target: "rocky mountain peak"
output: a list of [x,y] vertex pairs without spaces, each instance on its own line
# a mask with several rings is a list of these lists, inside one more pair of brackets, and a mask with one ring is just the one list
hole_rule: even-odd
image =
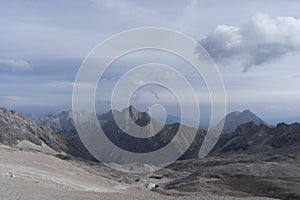
[[141,126],[145,126],[150,123],[151,119],[149,115],[145,112],[141,112],[137,109],[131,105],[130,105],[128,109],[132,120],[138,125]]
[[244,124],[251,122],[254,122],[254,124],[266,124],[265,122],[251,111],[248,109],[246,109],[241,112],[239,111],[235,111],[230,113],[225,117],[225,121],[223,129],[224,134],[225,133],[230,133],[234,132],[239,125]]

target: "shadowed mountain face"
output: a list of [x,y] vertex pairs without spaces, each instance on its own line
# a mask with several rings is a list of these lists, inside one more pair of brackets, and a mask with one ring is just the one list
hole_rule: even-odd
[[[106,134],[106,135],[113,143],[121,148],[131,152],[143,153],[147,152],[151,152],[159,149],[163,147],[169,143],[176,134],[180,125],[177,123],[163,126],[154,119],[150,118],[148,114],[144,112],[143,113],[132,107],[123,110],[122,112],[114,111],[114,114],[119,115],[125,119],[123,123],[127,124],[131,123],[130,120],[132,119],[137,125],[144,126],[151,123],[151,125],[148,131],[152,129],[156,130],[161,125],[161,130],[154,135],[146,138],[140,138],[131,136],[121,130],[113,119],[112,111],[107,113],[99,116],[99,120],[102,128]],[[203,141],[205,133],[203,130],[199,129],[197,131],[196,137],[190,147],[183,155],[180,159],[194,158],[198,156],[198,152]],[[127,119],[123,116],[129,110],[131,117],[131,119]],[[194,129],[186,126],[182,126],[187,133]]]
[[278,124],[277,126],[272,128],[266,125],[262,124],[258,125],[253,122],[249,122],[249,123],[238,126],[236,130],[231,134],[226,134],[222,135],[216,145],[212,154],[227,154],[240,153],[253,154],[257,153],[266,152],[284,154],[290,153],[292,154],[296,154],[300,152],[300,124],[298,123],[290,124],[290,125],[283,123]]
[[[149,115],[145,112],[141,112],[132,106],[128,106],[130,107],[128,108],[130,116],[134,123],[138,125],[138,126],[142,126],[143,127],[147,125],[151,122],[151,119]],[[126,109],[122,112],[126,112],[128,110]]]
[[223,129],[223,133],[230,133],[234,132],[239,125],[244,124],[249,122],[253,122],[256,124],[266,124],[266,123],[252,112],[249,110],[245,110],[241,112],[237,111],[229,113],[225,118],[224,126]]
[[[121,148],[131,152],[141,153],[154,151],[163,147],[169,143],[177,132],[179,125],[178,123],[167,125],[163,125],[153,119],[145,112],[141,112],[132,106],[131,106],[120,112],[115,110],[97,116],[101,126],[106,135],[113,143]],[[72,112],[63,112],[54,116],[48,116],[44,118],[40,118],[38,122],[43,125],[47,125],[60,134],[68,138],[69,142],[78,146],[78,148],[86,150],[81,142],[74,125]],[[194,158],[198,156],[198,153],[205,134],[204,130],[198,129],[197,131],[197,135],[189,149],[185,152],[181,159]],[[130,124],[133,122],[140,127],[144,127],[150,124],[147,130],[143,129],[140,130],[142,135],[150,135],[146,138],[141,138],[132,136],[126,133],[130,130]],[[122,120],[120,125],[125,129],[122,129],[116,124],[113,114]],[[192,128],[184,126],[184,128],[188,133]],[[148,133],[156,130],[161,130],[152,135]],[[126,116],[127,112],[131,116]]]

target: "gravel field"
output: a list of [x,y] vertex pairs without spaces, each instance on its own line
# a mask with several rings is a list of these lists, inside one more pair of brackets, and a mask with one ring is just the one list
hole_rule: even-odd
[[[86,170],[86,166],[81,166],[80,162],[68,161],[62,160],[51,155],[47,155],[36,152],[30,152],[17,150],[0,144],[0,200],[38,200],[42,199],[47,200],[57,199],[61,200],[66,199],[76,200],[89,199],[160,199],[239,199],[241,198],[226,197],[209,195],[199,196],[199,194],[186,196],[166,196],[149,190],[141,184],[127,184],[118,182],[97,174],[92,173]],[[248,199],[266,199],[264,198],[245,198]]]

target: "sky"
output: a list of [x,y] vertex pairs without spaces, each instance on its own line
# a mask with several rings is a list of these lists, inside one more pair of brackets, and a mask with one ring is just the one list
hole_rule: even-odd
[[[0,0],[0,106],[26,113],[39,114],[52,114],[71,109],[72,97],[72,91],[77,72],[83,60],[94,47],[107,38],[122,31],[134,28],[147,27],[158,27],[167,28],[182,32],[198,41],[207,51],[217,64],[224,81],[227,97],[227,111],[250,109],[267,122],[272,124],[283,121],[289,122],[300,121],[300,11],[300,2],[296,0],[257,0],[249,1],[237,0],[219,1],[215,0],[149,1],[107,0],[14,0],[8,1]],[[134,64],[140,64],[156,60],[173,66],[187,76],[198,92],[198,97],[203,100],[202,105],[205,115],[207,112],[207,92],[203,87],[201,80],[193,79],[193,72],[185,69],[185,63],[165,53],[148,51],[120,59],[106,75],[106,79],[101,80],[105,87],[100,87],[97,96],[99,110],[104,112],[109,102],[110,93],[113,85],[124,71]],[[164,89],[157,87],[146,87],[135,93],[132,99],[135,103],[148,105],[159,100],[169,105],[172,98],[166,95]],[[170,107],[171,112],[176,115],[176,108]]]

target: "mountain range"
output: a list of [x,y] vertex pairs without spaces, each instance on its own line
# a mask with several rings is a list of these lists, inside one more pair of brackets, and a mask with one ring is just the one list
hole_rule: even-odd
[[248,122],[250,123],[243,124],[237,127],[237,129],[231,134],[224,134],[220,137],[211,154],[213,155],[220,154],[254,154],[266,152],[276,154],[296,154],[300,153],[300,124],[296,123],[290,124],[280,123],[275,127],[270,127],[264,124],[257,125],[257,124],[253,122]]
[[[140,153],[154,151],[168,144],[177,132],[180,124],[178,123],[162,125],[154,119],[149,116],[146,112],[141,112],[132,106],[131,106],[121,111],[113,110],[97,116],[101,126],[107,137],[117,146],[128,151]],[[73,112],[62,112],[57,115],[50,115],[43,118],[37,119],[37,122],[42,125],[48,126],[59,134],[67,138],[70,143],[75,144],[81,149],[85,149],[79,138],[78,134],[74,125],[73,116]],[[130,131],[131,119],[138,125],[143,127],[144,126],[151,123],[150,129],[147,130],[141,129],[139,133],[143,135],[146,135],[153,131],[149,130],[151,129],[156,130],[160,130],[156,135],[143,139],[138,138],[127,134],[117,125],[113,117],[116,116],[120,119],[124,119],[121,122],[121,126],[124,127],[126,132]],[[192,129],[198,132],[191,146],[183,155],[180,159],[192,158],[197,156],[206,132],[200,128],[196,130],[193,128],[187,126],[183,126],[188,133]],[[130,119],[125,113],[130,113]],[[111,157],[112,155],[107,155]]]
[[[296,123],[288,125],[282,122],[275,127],[270,127],[262,120],[254,115],[251,111],[247,110],[242,112],[233,112],[226,116],[225,125],[225,130],[232,130],[237,126],[230,134],[222,134],[210,155],[241,153],[252,154],[264,152],[281,153],[288,153],[299,152],[300,140],[300,124]],[[73,156],[93,160],[94,158],[89,153],[81,142],[74,125],[73,116],[72,112],[63,112],[57,115],[50,115],[46,117],[40,118],[35,122],[26,118],[17,112],[2,108],[0,111],[0,142],[12,146],[18,146],[23,141],[27,141],[35,145],[46,147],[58,152],[65,152]],[[150,118],[146,112],[141,112],[131,106],[121,111],[111,111],[101,115],[98,115],[98,119],[107,137],[116,145],[128,151],[140,153],[154,151],[168,144],[177,132],[179,125],[178,123],[162,125],[154,119]],[[116,123],[113,116],[113,113],[123,120],[123,126],[128,128],[132,118],[137,125],[144,126],[151,122],[153,127],[157,127],[162,126],[160,131],[156,135],[143,139],[131,136],[125,133]],[[196,158],[206,133],[206,131],[199,128],[195,139],[191,146],[183,155],[180,159]],[[131,119],[124,114],[129,112]],[[194,129],[186,126],[186,127],[187,131]],[[150,129],[142,134],[147,134]],[[239,124],[243,122],[249,123]],[[250,122],[247,121],[254,120]]]

